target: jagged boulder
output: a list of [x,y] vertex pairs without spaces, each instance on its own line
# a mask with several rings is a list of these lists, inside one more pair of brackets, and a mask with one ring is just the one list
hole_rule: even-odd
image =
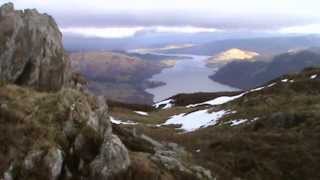
[[48,15],[38,13],[37,10],[31,9],[23,10],[15,10],[12,3],[8,3],[0,7],[0,81],[10,83],[21,85],[34,87],[39,90],[50,91],[55,91],[67,84],[70,78],[70,63],[62,45],[62,35],[57,25],[52,17]]

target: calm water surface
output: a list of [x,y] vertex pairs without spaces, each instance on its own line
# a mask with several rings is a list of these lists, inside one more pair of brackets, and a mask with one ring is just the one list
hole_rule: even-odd
[[174,67],[165,69],[160,73],[153,76],[150,80],[155,81],[161,81],[166,83],[166,85],[146,90],[148,92],[154,95],[154,101],[157,102],[167,98],[174,95],[181,93],[208,92],[231,91],[237,90],[237,89],[211,80],[207,77],[214,73],[218,69],[212,68],[207,68],[205,60],[209,58],[208,56],[183,55],[179,56],[185,56],[192,57],[192,59],[185,59],[177,60],[177,63]]

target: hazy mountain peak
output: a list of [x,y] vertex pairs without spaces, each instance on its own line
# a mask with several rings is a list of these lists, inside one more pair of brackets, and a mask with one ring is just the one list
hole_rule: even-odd
[[233,48],[226,51],[220,53],[216,55],[215,55],[213,59],[216,61],[223,61],[240,60],[248,60],[252,59],[257,56],[259,56],[259,54],[255,52],[251,51],[242,50],[237,48]]

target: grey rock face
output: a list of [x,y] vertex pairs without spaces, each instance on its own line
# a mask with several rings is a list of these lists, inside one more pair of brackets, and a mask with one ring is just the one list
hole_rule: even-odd
[[45,157],[44,160],[45,163],[44,163],[48,168],[51,171],[48,174],[50,180],[54,180],[58,179],[59,176],[61,172],[63,164],[63,158],[62,151],[58,149],[54,149],[54,147],[52,150],[51,148]]
[[49,149],[48,148],[47,152],[43,150],[33,150],[27,154],[27,155],[24,159],[21,165],[18,164],[20,163],[14,163],[16,164],[10,166],[9,170],[7,172],[8,177],[13,176],[9,172],[13,170],[14,168],[16,172],[19,167],[20,167],[20,171],[21,175],[19,176],[25,176],[23,177],[27,179],[33,177],[38,177],[44,178],[44,177],[49,180],[57,180],[61,173],[63,166],[64,157],[63,159],[63,152],[59,149],[54,147]]
[[95,113],[91,113],[88,121],[87,124],[98,132],[103,136],[106,138],[112,134],[112,127],[110,119],[109,121],[108,107],[106,103],[106,99],[102,96],[99,96],[96,98],[97,108],[94,112]]
[[150,157],[151,160],[163,167],[167,170],[173,172],[175,172],[175,175],[178,176],[177,179],[184,179],[184,177],[192,177],[192,179],[210,180],[214,179],[210,171],[199,166],[187,163],[182,160],[180,156],[184,154],[185,153],[180,150],[176,151],[175,149],[169,149],[156,150],[158,151]]
[[13,180],[12,174],[13,168],[13,167],[11,164],[9,168],[6,172],[4,172],[3,180]]
[[[127,170],[130,165],[130,161],[128,151],[126,147],[122,143],[118,137],[112,134],[112,127],[109,119],[108,108],[103,97],[92,97],[93,105],[88,104],[88,100],[90,96],[86,97],[77,91],[73,90],[64,89],[59,92],[62,94],[61,101],[63,101],[63,109],[70,108],[68,119],[65,124],[63,130],[67,137],[74,138],[72,149],[70,151],[70,155],[75,155],[79,162],[77,165],[77,170],[72,172],[73,176],[77,176],[78,178],[91,179],[100,179],[110,179],[115,176],[117,176]],[[77,124],[81,124],[85,127],[78,129]],[[66,162],[67,166],[70,163]],[[72,169],[72,166],[67,169]]]
[[114,135],[109,139],[105,139],[100,149],[100,153],[90,165],[92,176],[91,174],[92,179],[100,180],[105,179],[110,179],[114,178],[114,175],[117,175],[127,170],[130,165],[130,161],[128,152],[126,148],[118,137]]
[[39,90],[52,91],[58,90],[68,82],[70,77],[70,63],[64,51],[62,43],[62,35],[59,30],[57,25],[51,16],[39,13],[35,10],[28,10],[20,11],[14,10],[13,3],[7,3],[0,8],[0,81],[5,82],[34,87]]
[[27,170],[31,170],[35,168],[38,162],[40,162],[43,156],[44,152],[39,150],[37,151],[29,152],[27,156],[25,158],[23,163],[23,167]]

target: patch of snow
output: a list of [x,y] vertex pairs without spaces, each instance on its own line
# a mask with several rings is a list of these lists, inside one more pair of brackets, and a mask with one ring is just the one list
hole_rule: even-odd
[[[265,88],[267,88],[263,86],[264,87],[259,87],[245,92],[241,94],[234,96],[223,96],[216,98],[215,99],[200,103],[196,104],[191,104],[185,107],[190,108],[195,107],[201,105],[219,105],[224,104],[228,102],[232,101],[241,97],[246,94],[251,93],[249,92],[254,92],[259,91]],[[268,87],[272,87],[272,86],[276,85],[276,83],[272,83],[267,86]]]
[[[224,123],[222,124],[227,124],[231,123],[230,126],[236,126],[249,121],[249,120],[247,119],[239,119],[237,120],[232,120]],[[260,119],[261,118],[257,117],[251,120],[250,121],[251,122],[252,122],[256,121]]]
[[161,109],[167,109],[173,107],[172,101],[173,102],[175,101],[171,99],[167,99],[169,100],[165,100],[157,103],[153,105],[155,108],[158,108],[163,105],[165,106]]
[[117,125],[121,124],[130,125],[138,124],[137,123],[129,121],[125,121],[119,120],[116,119],[111,116],[110,117],[110,121],[115,124],[119,124]]
[[229,114],[233,114],[237,113],[237,111],[229,111]]
[[146,116],[150,115],[146,112],[140,111],[134,111],[135,113],[141,115]]
[[[187,105],[186,108],[190,108],[202,105],[213,105],[211,106],[217,105],[221,105],[229,102],[239,98],[251,92],[254,92],[259,91],[265,88],[267,88],[265,87],[259,87],[245,92],[241,94],[234,96],[223,96],[216,98],[212,100],[207,101],[200,103]],[[276,85],[276,83],[272,83],[267,86],[268,87],[272,87],[272,86]]]
[[188,132],[190,132],[200,128],[207,127],[213,125],[215,125],[219,119],[228,113],[227,111],[223,110],[216,112],[209,113],[208,110],[198,110],[200,111],[193,112],[189,114],[185,114],[185,113],[173,116],[164,123],[163,125],[172,125],[170,124],[182,125],[181,128],[182,129]]
[[[271,87],[275,85],[276,85],[276,83],[272,83],[268,85],[269,86],[263,87],[265,86],[254,89],[252,89],[246,92],[245,94],[252,92],[259,91],[267,87]],[[282,82],[287,82],[287,80],[286,78],[285,81]]]
[[268,87],[274,87],[272,86],[276,85],[276,83],[272,83],[267,86]]
[[318,75],[316,74],[311,76],[310,75],[310,79],[314,79],[317,78]]
[[257,117],[255,118],[252,120],[251,119],[252,122],[255,121],[259,120],[261,118]]
[[266,87],[258,87],[260,88],[256,88],[249,91],[250,92],[260,91],[261,90],[265,88]]
[[292,83],[296,82],[293,80],[288,81],[291,83]]
[[206,103],[200,103],[196,104],[191,104],[186,106],[186,108],[192,108],[200,105],[204,105]]
[[188,108],[195,107],[201,105],[219,105],[224,104],[228,102],[232,101],[241,97],[245,94],[247,93],[243,93],[235,96],[223,96],[216,98],[215,99],[204,102],[203,103],[193,104],[186,106]]
[[75,103],[73,103],[70,108],[71,111],[74,111],[76,106]]
[[288,82],[288,79],[284,79],[282,80],[280,81],[282,82]]
[[239,125],[248,121],[247,119],[242,119],[238,120],[232,120],[231,122],[231,126],[235,126]]
[[241,97],[245,94],[247,93],[242,93],[242,94],[234,96],[225,96],[219,97],[213,100],[205,102],[208,104],[213,105],[219,105],[224,104],[228,102],[232,101]]

